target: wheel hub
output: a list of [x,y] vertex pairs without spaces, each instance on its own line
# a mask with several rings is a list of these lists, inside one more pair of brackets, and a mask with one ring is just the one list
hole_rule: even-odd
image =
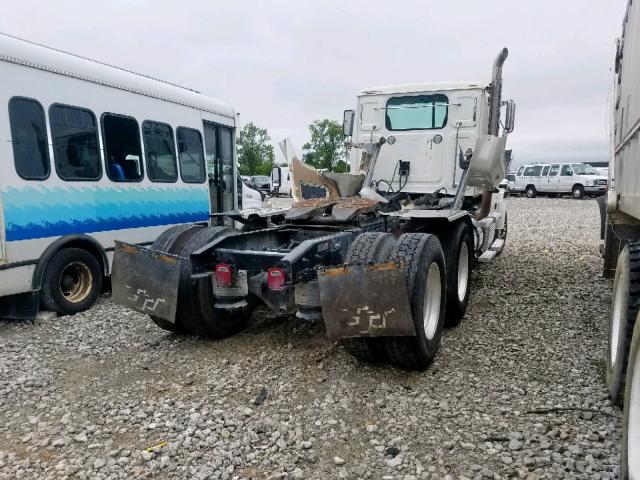
[[59,283],[61,292],[67,301],[74,303],[78,303],[86,299],[90,294],[93,282],[93,276],[89,267],[82,262],[77,261],[69,264],[62,271]]
[[469,276],[469,255],[467,243],[463,241],[460,248],[458,262],[458,298],[461,302],[465,299],[467,292]]
[[425,295],[423,303],[423,323],[425,335],[427,339],[432,339],[435,335],[439,321],[441,301],[442,286],[440,274],[440,269],[437,263],[433,261],[430,265],[427,272]]

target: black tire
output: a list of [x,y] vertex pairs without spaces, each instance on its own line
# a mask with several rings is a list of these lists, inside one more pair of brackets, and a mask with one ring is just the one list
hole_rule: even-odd
[[[620,480],[630,480],[630,473],[634,473],[636,479],[640,468],[638,461],[640,458],[640,445],[638,445],[638,434],[637,430],[639,426],[638,417],[640,413],[640,357],[640,325],[636,325],[632,336],[628,361],[630,366],[627,370],[626,376],[624,398],[624,408],[622,424],[621,458],[620,467]],[[630,427],[637,429],[631,436],[633,445],[630,445]],[[634,468],[634,472],[630,472],[630,461],[635,463]],[[632,416],[634,424],[633,426],[629,420]]]
[[101,265],[94,255],[81,248],[63,248],[54,254],[47,264],[44,270],[41,287],[41,306],[45,309],[57,312],[63,315],[71,315],[88,309],[94,304],[101,290],[104,272]]
[[537,192],[536,188],[532,185],[528,185],[525,190],[525,194],[527,198],[534,198],[537,196]]
[[[182,224],[173,226],[161,233],[151,245],[151,249],[170,254],[179,255],[186,242],[190,240],[194,234],[205,227],[193,224]],[[170,332],[183,334],[187,332],[176,314],[175,324],[153,315],[148,315],[156,325],[165,330]]]
[[583,199],[585,196],[585,191],[583,186],[581,185],[574,185],[572,188],[572,197],[575,199]]
[[612,402],[621,406],[624,402],[625,379],[627,367],[629,351],[636,318],[640,309],[640,241],[630,241],[621,251],[618,259],[614,281],[612,300],[609,318],[608,339],[608,350],[606,380]]
[[[228,337],[246,328],[255,305],[253,298],[248,298],[246,307],[230,310],[215,307],[216,300],[213,294],[212,277],[202,278],[194,282],[190,277],[190,270],[188,262],[181,262],[181,277],[178,296],[177,317],[185,328],[191,333],[201,337],[218,339]],[[185,258],[221,235],[238,235],[239,231],[226,227],[210,227],[197,232],[185,245],[179,254]]]
[[[390,362],[401,368],[423,370],[430,364],[439,348],[444,322],[447,287],[445,258],[440,242],[435,235],[418,233],[409,233],[401,236],[397,242],[389,257],[390,260],[403,262],[405,271],[405,279],[416,333],[416,337],[386,337],[384,342]],[[423,316],[423,310],[426,290],[432,288],[439,293],[439,304],[431,305],[434,308],[430,332],[426,334]],[[429,280],[428,272],[433,272],[433,278]],[[431,281],[439,283],[439,287],[432,285]],[[437,265],[437,269],[432,269],[432,265]]]
[[[394,247],[396,239],[391,233],[371,232],[367,232],[359,235],[350,246],[345,259],[347,264],[367,264],[371,262],[377,263],[385,261]],[[387,358],[383,337],[357,337],[355,338],[342,339],[341,343],[347,352],[359,359],[368,362],[385,362]]]
[[[442,245],[445,257],[447,278],[447,294],[445,322],[445,327],[453,327],[458,325],[466,312],[469,300],[471,288],[470,280],[474,256],[474,243],[472,233],[468,224],[460,221],[451,232],[442,238]],[[463,249],[466,259],[466,263],[460,260]],[[460,295],[459,287],[463,289],[464,293]],[[460,270],[461,266],[466,272]]]

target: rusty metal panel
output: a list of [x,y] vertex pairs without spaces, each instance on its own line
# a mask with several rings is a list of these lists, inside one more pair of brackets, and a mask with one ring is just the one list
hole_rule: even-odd
[[318,275],[322,308],[327,334],[330,339],[353,337],[398,336],[416,336],[404,276],[404,269],[394,262],[371,265],[352,265],[321,270]]
[[111,277],[112,287],[112,298],[115,303],[128,307],[139,312],[153,315],[174,323],[175,318],[180,277],[180,261],[178,257],[149,249],[116,241]]

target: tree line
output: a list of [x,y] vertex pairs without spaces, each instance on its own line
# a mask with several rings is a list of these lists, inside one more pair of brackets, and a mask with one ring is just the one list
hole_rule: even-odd
[[[345,145],[341,124],[336,121],[328,119],[314,121],[309,127],[310,141],[304,144],[302,148],[303,152],[302,161],[318,169],[323,169],[336,172],[347,172],[349,168],[347,156],[347,149]],[[241,128],[237,144],[238,169],[241,175],[269,175],[275,163],[274,148],[267,130],[259,127],[253,123],[248,123]]]

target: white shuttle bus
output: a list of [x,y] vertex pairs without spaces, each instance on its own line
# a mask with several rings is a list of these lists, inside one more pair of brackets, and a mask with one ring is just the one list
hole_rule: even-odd
[[[0,251],[0,317],[34,318],[40,306],[67,315],[87,309],[93,304],[110,272],[115,239],[138,244],[150,244],[171,225],[208,221],[210,214],[238,208],[238,188],[235,149],[236,114],[229,104],[206,97],[195,91],[12,37],[0,33]],[[207,162],[209,166],[213,191],[210,197]]]

